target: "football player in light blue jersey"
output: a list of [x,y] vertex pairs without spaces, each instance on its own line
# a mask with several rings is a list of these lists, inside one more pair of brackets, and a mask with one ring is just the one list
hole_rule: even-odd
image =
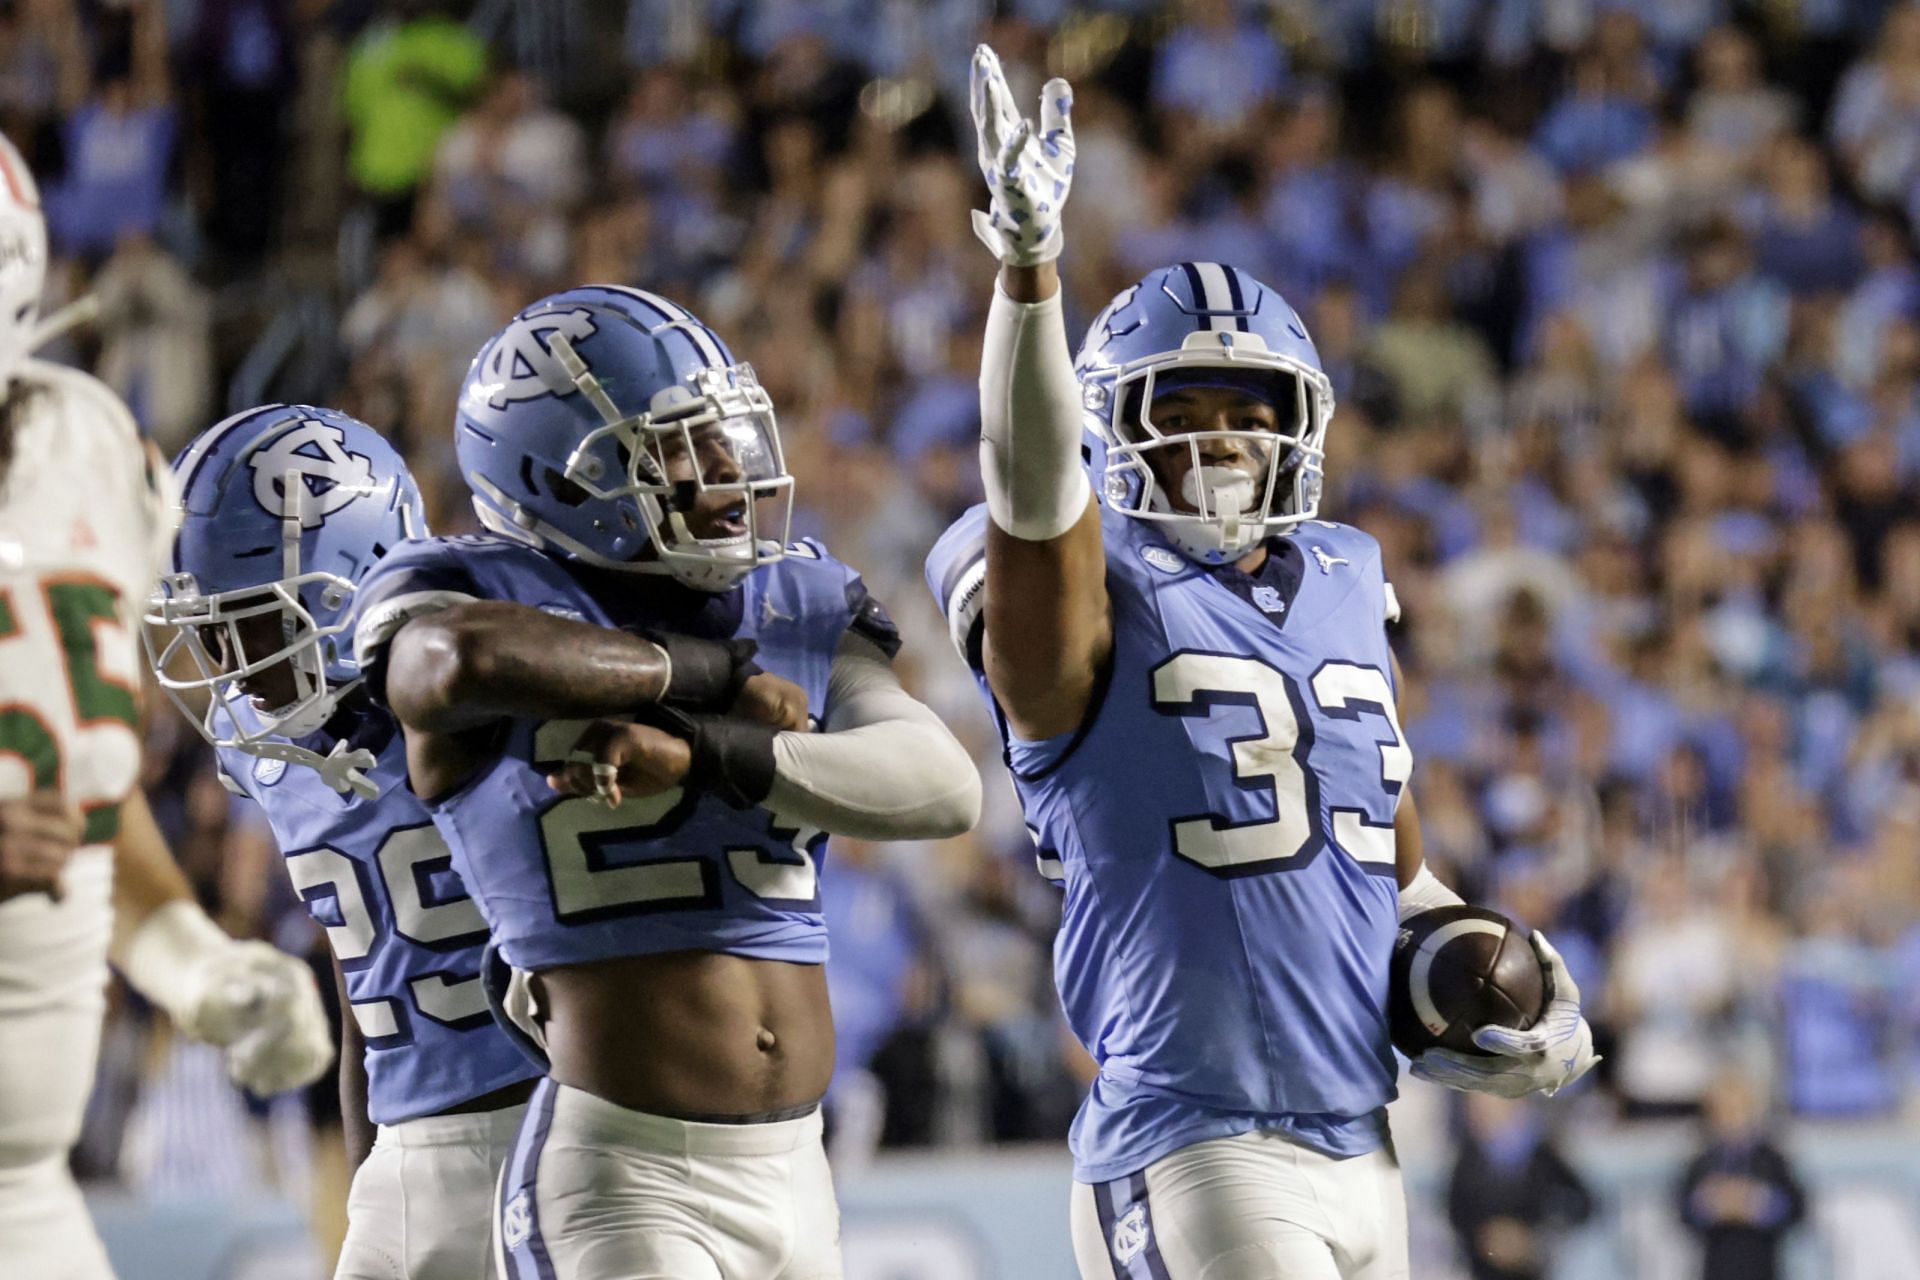
[[[1055,972],[1067,1018],[1100,1067],[1070,1136],[1077,1166],[1070,1224],[1081,1273],[1090,1280],[1387,1280],[1409,1274],[1404,1198],[1384,1114],[1397,1080],[1386,1017],[1389,962],[1399,918],[1458,899],[1425,870],[1408,782],[1413,764],[1396,716],[1400,676],[1384,630],[1399,612],[1372,537],[1316,518],[1332,392],[1299,316],[1274,292],[1238,268],[1200,261],[1162,269],[1121,293],[1094,322],[1075,364],[1068,359],[1056,266],[1073,155],[1068,84],[1046,85],[1037,129],[1014,108],[995,57],[984,46],[974,55],[973,106],[992,203],[974,227],[1002,263],[982,357],[982,459],[987,503],[950,528],[928,559],[928,579],[996,717],[1043,867],[1066,887]],[[1449,1085],[1514,1094],[1563,1087],[1592,1065],[1591,1039],[1563,964],[1536,935],[1556,997],[1534,1030],[1480,1029],[1485,1058],[1429,1051],[1414,1070]]]
[[587,285],[531,305],[478,353],[458,403],[455,449],[489,536],[413,543],[384,559],[365,586],[355,650],[406,731],[412,784],[431,810],[510,970],[501,1010],[551,1060],[501,1184],[499,1235],[512,1280],[803,1280],[840,1276],[837,1214],[816,1112],[834,1060],[817,861],[826,832],[873,838],[932,838],[966,831],[978,815],[979,778],[943,723],[903,691],[891,667],[898,634],[856,574],[812,542],[784,542],[790,489],[770,399],[712,331],[672,301],[632,288]]
[[426,533],[418,491],[398,453],[370,427],[331,409],[274,404],[236,414],[200,435],[174,465],[184,508],[170,568],[151,602],[145,634],[160,685],[215,747],[224,784],[262,806],[295,887],[328,937],[341,977],[345,1024],[340,1093],[353,1179],[337,1280],[470,1280],[488,1274],[492,1190],[539,1071],[492,1022],[478,974],[487,931],[428,812],[406,786],[405,743],[393,721],[367,697],[352,644],[359,585],[381,556]]

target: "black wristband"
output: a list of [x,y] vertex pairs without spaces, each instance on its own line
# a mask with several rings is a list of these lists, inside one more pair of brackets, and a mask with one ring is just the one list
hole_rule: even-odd
[[745,683],[763,670],[751,660],[758,646],[751,640],[712,640],[668,633],[649,634],[647,638],[664,650],[670,665],[668,684],[659,700],[700,711],[724,711],[730,708]]
[[686,778],[687,786],[707,790],[734,808],[747,809],[762,803],[770,793],[776,772],[774,741],[779,730],[761,723],[717,715],[696,715],[684,717],[691,727],[691,761]]

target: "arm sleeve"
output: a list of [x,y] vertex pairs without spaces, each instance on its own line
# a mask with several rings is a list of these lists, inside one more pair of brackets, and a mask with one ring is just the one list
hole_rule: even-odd
[[981,430],[980,453],[984,488],[993,522],[1015,538],[1039,542],[1059,538],[1083,516],[1091,490],[1079,450],[1082,427],[1081,389],[1070,360],[1059,291],[1041,303],[1015,303],[996,283],[985,335],[980,376]]
[[962,834],[978,820],[982,787],[973,761],[940,719],[903,689],[883,649],[854,631],[843,639],[832,666],[823,733],[780,733],[774,741],[776,775],[765,807],[831,833],[866,839],[930,839]]

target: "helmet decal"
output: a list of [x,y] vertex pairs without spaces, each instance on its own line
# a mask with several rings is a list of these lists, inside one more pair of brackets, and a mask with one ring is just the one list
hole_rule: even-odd
[[516,317],[486,348],[469,386],[469,394],[500,410],[510,403],[572,392],[572,382],[542,335],[559,333],[576,346],[598,331],[591,312],[583,308]]
[[357,497],[374,492],[371,459],[347,449],[346,434],[340,427],[309,418],[256,452],[251,459],[254,497],[274,517],[297,517],[303,529],[318,528],[325,518]]

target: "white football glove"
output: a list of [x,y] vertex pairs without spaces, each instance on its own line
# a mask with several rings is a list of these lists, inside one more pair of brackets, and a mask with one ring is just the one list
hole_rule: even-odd
[[139,925],[116,962],[130,984],[167,1013],[182,1034],[226,1049],[229,1074],[239,1084],[263,1097],[309,1084],[324,1072],[334,1056],[331,1033],[313,974],[303,962],[263,942],[234,940],[191,901],[177,900],[152,911]]
[[1004,265],[1028,267],[1057,259],[1062,249],[1061,215],[1071,183],[1075,150],[1070,117],[1072,92],[1067,80],[1051,78],[1043,88],[1037,138],[1032,123],[1017,111],[996,54],[985,44],[976,47],[971,68],[971,106],[978,137],[978,161],[990,193],[990,210],[971,212],[974,232]]
[[269,1096],[308,1085],[324,1073],[334,1056],[331,1032],[312,972],[305,963],[265,943],[256,941],[236,941],[207,959],[202,996],[180,1028],[187,1034],[225,1048],[229,1075],[238,1084],[257,1095]]
[[1579,990],[1560,955],[1538,930],[1530,938],[1548,978],[1550,999],[1540,1019],[1527,1031],[1499,1026],[1481,1027],[1472,1034],[1474,1045],[1496,1056],[1481,1057],[1439,1048],[1428,1050],[1412,1061],[1411,1072],[1416,1077],[1451,1089],[1517,1098],[1538,1092],[1551,1096],[1581,1078],[1601,1059],[1593,1052],[1591,1029],[1580,1011]]

